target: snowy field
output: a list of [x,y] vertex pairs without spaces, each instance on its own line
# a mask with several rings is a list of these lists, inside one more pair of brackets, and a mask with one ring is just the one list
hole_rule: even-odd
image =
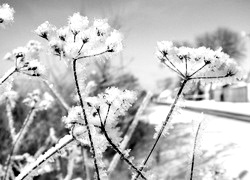
[[[235,120],[221,117],[217,117],[212,115],[208,115],[204,114],[202,129],[200,133],[199,149],[206,150],[210,153],[216,155],[216,158],[212,159],[209,163],[220,164],[226,172],[230,177],[237,177],[241,172],[245,170],[250,172],[250,144],[249,140],[250,134],[250,123]],[[176,116],[172,121],[173,126],[179,123],[189,123],[189,129],[183,129],[183,131],[188,131],[192,130],[194,134],[197,127],[197,125],[201,118],[201,113],[193,112],[185,110],[182,110],[180,115]],[[158,124],[162,122],[166,116],[168,112],[169,106],[161,105],[152,105],[148,110],[150,113],[143,118],[147,121],[152,124]],[[233,108],[232,104],[228,103],[227,106],[228,107],[219,105],[217,107],[213,106],[215,108],[227,109],[242,111],[244,110],[241,108]],[[207,102],[206,105],[210,105]],[[245,109],[248,106],[244,106]]]

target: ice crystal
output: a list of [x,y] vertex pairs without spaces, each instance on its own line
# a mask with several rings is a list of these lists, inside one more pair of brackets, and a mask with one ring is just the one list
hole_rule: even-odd
[[[108,23],[106,19],[95,19],[91,27],[89,24],[89,21],[87,17],[81,16],[80,13],[74,13],[68,20],[68,25],[58,29],[54,28],[54,26],[46,22],[39,26],[36,31],[38,35],[48,40],[53,54],[58,56],[67,60],[86,58],[93,57],[111,56],[113,54],[122,50],[122,35],[116,30],[112,30]],[[57,33],[52,33],[54,31]]]
[[55,30],[55,26],[51,25],[48,21],[46,21],[38,27],[35,31],[35,33],[36,33],[43,38],[44,38],[48,40],[49,40],[49,36],[51,32]]
[[75,34],[76,34],[88,27],[89,22],[87,17],[81,16],[79,12],[78,13],[74,13],[73,15],[69,17],[68,24],[69,27],[71,31]]
[[[120,90],[117,88],[113,87],[105,90],[105,92],[100,94],[96,97],[90,97],[86,99],[88,107],[88,113],[91,118],[90,122],[95,124],[96,125],[100,125],[100,118],[101,118],[102,122],[113,127],[114,127],[115,120],[118,116],[125,115],[125,113],[132,104],[136,99],[136,93],[131,91],[125,90]],[[99,117],[97,113],[99,113],[100,117]]]

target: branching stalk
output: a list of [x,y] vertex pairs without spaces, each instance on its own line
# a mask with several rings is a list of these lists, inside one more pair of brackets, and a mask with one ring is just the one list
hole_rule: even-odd
[[173,61],[169,61],[171,60],[166,56],[164,56],[168,62],[172,65],[177,72],[179,74],[183,77],[185,77],[182,73],[172,62]]
[[77,93],[79,97],[81,107],[83,112],[84,120],[87,130],[90,143],[90,147],[92,152],[94,161],[95,169],[97,177],[98,180],[100,180],[100,176],[98,167],[97,162],[95,150],[93,140],[90,129],[89,123],[87,119],[87,117],[84,106],[81,94],[79,85],[78,80],[76,68],[77,59],[74,59],[73,62],[73,67],[74,77]]
[[118,153],[119,153],[119,154],[123,160],[131,166],[144,180],[148,179],[139,171],[139,169],[126,157],[125,156],[120,150],[113,142],[107,133],[107,132],[104,125],[102,121],[101,115],[100,114],[98,110],[97,113],[98,113],[101,125],[101,129],[104,134],[105,137],[114,150]]
[[[173,103],[170,108],[169,112],[166,118],[161,127],[160,131],[158,133],[155,141],[152,148],[151,149],[149,153],[143,162],[139,170],[141,172],[144,168],[144,167],[149,159],[155,148],[165,128],[170,118],[175,107],[180,96],[182,92],[184,87],[189,79],[185,79],[182,83],[180,88],[177,94]],[[137,173],[137,174],[134,179],[135,180],[137,180],[140,175],[140,174]]]
[[178,71],[171,67],[165,62],[162,63],[165,65],[170,69],[176,73],[177,73],[177,75],[181,77],[183,79],[184,78]]

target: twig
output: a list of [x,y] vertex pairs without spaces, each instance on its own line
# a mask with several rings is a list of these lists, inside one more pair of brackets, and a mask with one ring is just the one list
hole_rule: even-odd
[[193,178],[193,174],[195,162],[195,154],[196,150],[197,140],[199,132],[201,125],[201,121],[198,126],[197,132],[196,132],[194,144],[193,148],[192,157],[191,169],[190,176],[190,180],[194,179]]
[[[140,173],[144,168],[144,167],[149,159],[155,148],[165,128],[171,116],[173,111],[180,96],[186,83],[187,83],[188,79],[185,79],[181,85],[181,86],[177,94],[173,103],[170,108],[169,112],[166,118],[161,127],[160,131],[159,131],[156,139],[154,144],[149,153],[143,162],[139,170],[140,170]],[[137,180],[139,176],[139,174],[137,174],[133,180]]]
[[204,77],[206,76],[202,77],[196,77],[190,78],[190,80],[201,79],[218,79],[222,78],[229,77],[228,73],[227,75],[220,76],[210,77]]
[[16,72],[17,72],[17,68],[15,67],[13,67],[9,69],[0,80],[0,85],[1,85],[11,76]]
[[99,53],[90,55],[82,56],[76,58],[73,60],[83,59],[97,56],[101,55],[108,52],[108,50],[104,50],[106,51],[103,51]]
[[80,101],[80,103],[82,110],[84,118],[84,120],[87,130],[90,143],[90,147],[92,152],[94,161],[95,169],[97,175],[97,179],[100,180],[100,176],[98,167],[97,162],[95,150],[93,141],[90,129],[89,122],[88,122],[86,113],[84,107],[83,101],[81,95],[80,88],[78,83],[78,79],[77,75],[76,68],[77,59],[73,59],[73,66],[74,78],[77,91],[78,96]]

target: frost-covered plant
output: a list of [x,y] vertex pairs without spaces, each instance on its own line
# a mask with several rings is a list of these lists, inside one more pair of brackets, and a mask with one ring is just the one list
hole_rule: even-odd
[[[28,97],[22,102],[25,104],[30,108],[29,112],[25,120],[24,121],[22,126],[18,133],[15,133],[13,118],[8,120],[13,122],[9,123],[9,125],[10,131],[12,136],[13,144],[8,158],[6,164],[6,171],[4,177],[5,179],[8,178],[10,166],[12,165],[13,157],[19,150],[25,136],[28,132],[30,128],[29,128],[34,120],[37,113],[37,112],[41,111],[46,110],[50,107],[54,100],[54,99],[50,94],[46,92],[41,96],[40,90],[34,90],[33,92],[28,94]],[[16,96],[13,92],[12,96]],[[11,97],[10,95],[9,98]],[[11,100],[14,101],[13,99]]]
[[[42,77],[44,81],[51,89],[55,96],[68,112],[66,116],[62,118],[66,128],[69,128],[69,133],[59,140],[54,146],[41,155],[36,160],[23,155],[29,163],[24,166],[19,166],[20,174],[14,179],[19,180],[27,179],[52,169],[47,166],[49,161],[56,160],[59,155],[64,156],[69,156],[68,173],[64,179],[74,178],[72,176],[74,162],[81,154],[77,146],[89,147],[92,157],[95,170],[95,178],[98,180],[104,180],[109,178],[110,172],[107,172],[105,163],[103,161],[103,153],[110,145],[130,167],[134,171],[133,179],[154,179],[150,172],[144,173],[144,168],[162,135],[167,133],[167,124],[172,116],[177,103],[183,91],[194,83],[231,83],[242,77],[240,70],[234,61],[220,49],[216,51],[203,47],[198,48],[174,47],[172,42],[165,41],[159,42],[156,54],[160,61],[169,68],[180,76],[182,80],[181,86],[166,118],[160,127],[156,127],[155,143],[139,168],[134,164],[129,156],[129,151],[120,145],[122,139],[121,134],[117,126],[119,116],[124,116],[126,112],[136,100],[136,93],[128,90],[123,90],[113,87],[108,88],[105,92],[90,97],[88,91],[79,75],[84,75],[87,73],[79,74],[86,70],[85,64],[93,61],[102,59],[102,57],[109,58],[123,49],[122,41],[123,37],[120,32],[110,27],[106,19],[95,19],[91,24],[87,17],[80,15],[80,13],[76,13],[68,18],[68,23],[65,27],[57,28],[47,21],[39,26],[35,31],[37,35],[45,39],[48,43],[49,51],[72,67],[76,92],[79,102],[76,106],[70,108],[57,93],[53,91],[52,86],[48,81],[43,78],[45,67],[39,62],[39,54],[41,47],[40,43],[32,40],[26,46],[17,48],[11,53],[6,54],[5,59],[14,61],[14,67],[9,70],[0,80],[0,85],[7,83],[11,76],[16,73],[26,74],[30,77]],[[14,143],[5,168],[0,167],[0,172],[5,171],[4,180],[8,179],[9,176],[14,177],[13,173],[9,173],[9,167],[13,165],[14,159],[18,156],[13,156],[19,147],[23,137],[27,132],[36,112],[42,110],[46,110],[50,105],[53,100],[51,96],[45,93],[42,98],[39,90],[32,91],[23,102],[31,109],[19,132],[15,135],[15,129],[12,133]],[[3,22],[7,22],[13,19],[14,10],[7,5],[0,8],[8,9],[8,13],[3,13],[7,16],[2,16]],[[191,180],[193,172],[194,167],[191,167]],[[52,139],[56,139],[53,135]]]
[[122,50],[122,36],[118,31],[111,28],[106,20],[96,19],[91,26],[87,17],[83,17],[78,13],[76,13],[68,19],[68,25],[59,29],[47,22],[44,23],[35,30],[38,35],[47,40],[51,53],[65,60],[68,64],[72,65],[73,72],[78,98],[80,102],[80,106],[72,107],[69,111],[69,115],[63,119],[66,125],[70,130],[70,134],[61,140],[54,148],[50,150],[35,162],[28,166],[16,179],[21,179],[30,176],[36,172],[36,168],[52,157],[59,150],[61,150],[67,146],[73,141],[89,146],[93,157],[96,175],[96,179],[106,179],[108,178],[102,158],[102,154],[108,146],[110,146],[121,155],[122,158],[136,171],[145,179],[146,178],[137,168],[128,157],[127,151],[122,152],[119,147],[119,144],[121,140],[119,130],[115,128],[117,124],[117,118],[125,113],[134,101],[136,100],[135,93],[127,90],[120,90],[116,88],[109,88],[102,94],[100,94],[96,97],[86,97],[86,94],[83,98],[79,83],[77,68],[77,63],[79,60],[84,61],[94,61],[93,57],[100,57],[104,56],[108,58]]
[[[166,128],[167,124],[171,118],[174,110],[183,90],[188,90],[190,86],[194,83],[200,82],[201,84],[212,83],[229,84],[241,79],[242,77],[242,72],[241,70],[234,60],[230,58],[227,54],[223,53],[221,48],[215,51],[208,48],[202,47],[197,48],[181,47],[175,47],[172,42],[168,41],[162,41],[157,43],[156,55],[160,61],[162,63],[174,72],[178,74],[182,80],[180,89],[178,91],[174,101],[171,106],[168,114],[165,120],[162,125],[156,128],[155,142],[149,153],[145,159],[142,163],[140,170],[141,171],[143,170],[150,157],[156,146],[162,134],[167,134],[168,129]],[[140,174],[136,174],[133,179],[137,179]]]

